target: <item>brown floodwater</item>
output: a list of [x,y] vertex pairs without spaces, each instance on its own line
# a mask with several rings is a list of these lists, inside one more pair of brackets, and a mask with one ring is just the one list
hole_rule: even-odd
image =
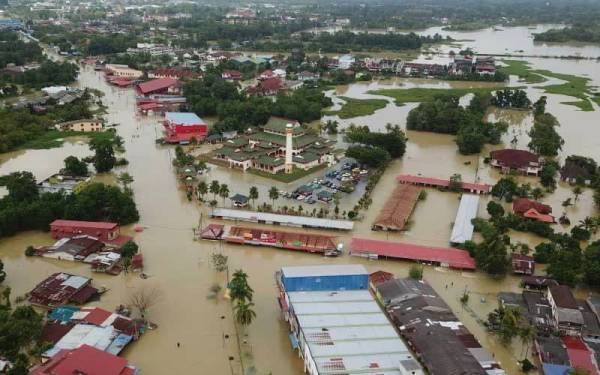
[[[241,365],[230,303],[222,298],[209,298],[209,288],[215,284],[224,285],[225,275],[214,272],[209,263],[210,253],[219,252],[229,256],[230,270],[241,268],[248,273],[250,283],[254,290],[257,318],[247,330],[247,337],[240,331],[244,366],[249,374],[301,374],[302,366],[287,337],[287,328],[280,318],[273,273],[284,265],[304,265],[330,263],[362,263],[371,271],[383,269],[403,278],[408,275],[409,263],[392,261],[373,261],[345,256],[334,259],[282,250],[193,241],[193,228],[209,222],[207,208],[188,201],[176,180],[172,165],[174,148],[156,145],[154,140],[160,136],[159,117],[136,117],[134,90],[109,87],[100,74],[83,67],[77,86],[97,88],[105,93],[104,102],[108,107],[107,122],[120,124],[116,130],[125,140],[125,157],[131,162],[125,169],[136,179],[132,185],[145,231],[134,235],[145,256],[147,279],[143,280],[136,274],[113,276],[91,273],[87,265],[39,258],[26,258],[23,253],[26,246],[52,243],[48,233],[28,232],[0,241],[0,251],[8,276],[5,284],[13,288],[13,297],[21,296],[52,272],[63,271],[92,276],[97,284],[111,289],[96,304],[112,311],[118,304],[126,303],[132,292],[143,287],[158,287],[162,292],[161,298],[150,310],[148,317],[159,326],[126,349],[124,356],[148,374],[184,373],[241,374]],[[348,243],[352,235],[446,247],[460,198],[457,194],[429,190],[427,199],[417,204],[409,230],[398,234],[371,232],[370,226],[395,185],[395,175],[406,173],[445,178],[459,172],[465,181],[493,182],[501,176],[483,163],[483,156],[463,156],[458,153],[452,136],[408,131],[407,153],[402,160],[393,162],[372,194],[373,204],[351,234],[333,232],[340,242]],[[518,342],[508,348],[499,344],[495,337],[487,334],[480,322],[496,305],[496,293],[500,291],[519,291],[518,279],[511,276],[496,280],[478,272],[466,273],[441,268],[425,267],[425,277],[447,302],[463,322],[502,364],[509,374],[518,374],[517,362],[521,352]],[[562,122],[559,131],[566,141],[561,159],[572,152],[600,159],[600,143],[599,112],[583,112],[561,103],[570,99],[550,94],[548,108]],[[84,156],[90,154],[86,144],[79,140],[68,140],[63,147],[49,150],[18,151],[0,156],[0,172],[4,174],[24,169],[33,171],[37,178],[45,178],[60,168],[65,157],[71,155]],[[211,170],[202,178],[228,184],[232,193],[247,193],[250,186],[258,186],[260,196],[257,203],[269,202],[267,191],[273,184],[284,191],[315,178],[311,176],[290,184],[279,183],[260,177],[211,165]],[[338,103],[337,95],[359,98],[374,97],[366,91],[383,87],[459,87],[485,84],[403,79],[353,84],[328,93]],[[343,128],[353,122],[380,131],[388,122],[405,127],[406,115],[416,104],[397,107],[391,102],[373,115],[340,121]],[[505,144],[486,148],[486,152],[494,148],[507,147],[513,136],[517,135],[519,147],[528,144],[527,130],[531,125],[531,116],[522,112],[494,110],[489,115],[491,119],[503,119],[511,125],[509,133],[503,140]],[[588,61],[582,64],[556,59],[527,59],[536,67],[589,75],[595,83],[600,81],[600,64]],[[596,212],[591,200],[591,192],[587,189],[576,205],[567,209],[572,223]],[[560,214],[562,201],[572,195],[570,187],[560,184],[556,192],[544,198]],[[542,240],[528,234],[514,233],[512,239],[534,246]],[[341,211],[351,208],[361,194],[357,192],[341,199]],[[465,288],[472,294],[467,309],[461,306],[459,299]],[[539,88],[527,87],[528,94],[534,101],[543,93]],[[501,32],[486,32],[473,34],[486,40]],[[525,49],[519,44],[532,42],[508,39],[515,43],[512,49]],[[298,204],[281,198],[277,206]],[[486,197],[479,208],[480,215],[485,216]],[[529,29],[518,28],[517,36],[529,33]],[[569,48],[570,53],[579,53],[579,46]],[[535,179],[522,177],[523,181],[535,183]],[[199,152],[207,151],[209,147],[201,146]]]

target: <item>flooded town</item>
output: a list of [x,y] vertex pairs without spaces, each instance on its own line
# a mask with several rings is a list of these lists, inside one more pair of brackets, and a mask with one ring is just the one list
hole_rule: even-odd
[[480,5],[451,0],[462,16],[441,1],[431,3],[285,2],[15,1],[0,4],[0,117],[0,373],[48,375],[95,374],[550,374],[600,374],[600,62],[600,4],[582,1],[551,3],[485,1]]

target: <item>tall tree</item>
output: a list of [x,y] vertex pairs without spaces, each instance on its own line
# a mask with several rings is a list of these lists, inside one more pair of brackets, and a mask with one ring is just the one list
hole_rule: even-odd
[[220,188],[219,189],[219,195],[222,199],[223,197],[223,205],[226,199],[229,197],[230,192],[228,187],[227,184],[221,184]]
[[213,180],[210,185],[209,190],[213,195],[213,200],[217,198],[215,197],[219,194],[221,186],[218,180]]
[[238,300],[234,307],[234,313],[236,321],[243,326],[249,326],[256,317],[256,312],[253,310],[254,302],[248,302],[244,300]]
[[94,166],[98,173],[103,173],[108,172],[114,168],[116,161],[114,154],[113,141],[109,139],[103,138],[95,138],[90,143],[90,148],[95,152],[94,159]]
[[249,198],[252,202],[253,207],[255,203],[256,198],[257,200],[259,196],[259,194],[258,190],[256,186],[252,186],[249,190]]
[[69,156],[63,160],[65,166],[64,170],[65,174],[72,176],[87,176],[89,172],[87,164],[83,161],[79,160],[76,156]]
[[272,201],[273,207],[274,209],[275,202],[279,197],[279,191],[276,186],[272,186],[269,191],[269,197]]

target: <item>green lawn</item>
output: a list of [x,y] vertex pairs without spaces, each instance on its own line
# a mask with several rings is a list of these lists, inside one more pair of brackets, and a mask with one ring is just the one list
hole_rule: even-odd
[[345,101],[340,110],[336,111],[325,111],[325,115],[338,115],[341,119],[345,119],[362,116],[372,115],[375,111],[383,108],[387,105],[387,101],[383,99],[356,99],[345,97],[339,97]]
[[248,172],[263,177],[275,180],[280,182],[289,183],[318,171],[326,168],[327,166],[326,164],[322,164],[317,166],[305,171],[305,170],[294,168],[293,172],[289,174],[282,172],[275,174],[273,174],[253,169],[248,169]]
[[575,101],[565,102],[563,104],[573,105],[579,108],[583,111],[594,111],[593,107],[589,99],[589,95],[591,94],[588,84],[590,79],[583,77],[567,74],[555,73],[548,70],[535,70],[535,72],[545,76],[559,79],[564,81],[566,83],[538,87],[544,89],[546,93],[570,96],[580,100]]
[[522,79],[527,83],[532,84],[541,83],[547,81],[547,80],[544,76],[537,74],[532,71],[528,62],[520,60],[502,60],[503,64],[504,63],[508,65],[499,70],[508,75],[515,75]]
[[497,87],[473,88],[460,88],[438,89],[431,88],[389,89],[384,89],[369,91],[369,93],[391,97],[395,100],[396,105],[400,106],[405,103],[414,102],[428,102],[433,101],[436,96],[444,95],[447,96],[456,96],[461,97],[468,94],[475,93],[493,92],[503,88],[505,86],[499,86]]
[[[559,79],[565,81],[564,83],[536,87],[544,90],[545,93],[570,96],[578,100],[564,102],[562,104],[572,105],[577,107],[583,111],[593,111],[594,109],[588,95],[592,94],[588,85],[590,80],[588,78],[567,74],[556,73],[548,70],[536,69],[531,69],[528,62],[520,60],[501,60],[509,66],[501,68],[502,71],[508,74],[516,75],[523,79],[528,83],[532,84],[541,83],[548,81],[546,77]],[[598,103],[599,99],[595,97],[590,98]]]
[[61,147],[65,139],[63,138],[81,136],[89,139],[104,138],[112,138],[116,135],[113,131],[97,132],[82,132],[66,131],[64,132],[56,130],[51,130],[44,133],[40,136],[30,140],[19,147],[19,149],[47,149]]

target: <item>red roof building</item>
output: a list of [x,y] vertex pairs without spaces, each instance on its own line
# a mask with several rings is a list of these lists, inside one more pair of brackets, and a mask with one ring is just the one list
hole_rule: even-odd
[[[399,183],[403,183],[426,187],[431,187],[447,189],[451,185],[449,180],[434,178],[420,176],[408,175],[400,175],[396,178]],[[461,186],[464,193],[465,192],[479,194],[488,194],[491,190],[492,186],[488,184],[470,183],[466,182],[462,182]]]
[[208,125],[199,117],[195,113],[179,112],[166,112],[163,125],[165,130],[165,141],[168,143],[173,143],[186,144],[191,143],[194,139],[197,143],[203,141],[208,132]]
[[597,375],[600,373],[594,358],[594,354],[580,337],[570,336],[564,336],[560,338],[566,348],[570,363],[572,368],[577,368],[585,370],[591,375]]
[[278,78],[270,78],[259,82],[257,85],[253,86],[247,88],[247,92],[249,95],[264,96],[271,96],[275,95],[285,87],[282,80]]
[[201,74],[188,69],[178,68],[160,68],[162,69],[157,69],[148,73],[148,77],[156,79],[157,78],[169,78],[182,80],[183,79],[192,79],[201,77]]
[[511,257],[512,263],[513,272],[516,274],[533,275],[535,271],[535,262],[533,257],[525,255],[513,253]]
[[503,149],[490,152],[491,166],[501,169],[503,173],[508,173],[512,171],[517,171],[525,175],[530,175],[537,176],[541,168],[541,160],[539,156],[531,152],[525,150],[509,149]]
[[54,307],[70,303],[70,302],[82,304],[89,300],[98,293],[97,289],[91,286],[91,279],[85,277],[67,274],[68,273],[55,273],[38,284],[29,294],[28,301],[34,305],[47,308]]
[[352,238],[350,245],[350,251],[351,255],[370,257],[377,257],[392,258],[424,262],[445,266],[452,268],[470,270],[476,270],[475,260],[471,257],[467,251],[449,248],[430,247],[404,243],[373,240],[358,238]]
[[224,70],[222,73],[222,79],[227,80],[241,80],[242,78],[242,73],[236,70]]
[[176,79],[170,78],[158,78],[146,82],[140,83],[137,87],[139,93],[145,96],[155,94],[179,94],[181,86],[180,82]]
[[62,350],[45,363],[34,368],[30,373],[30,375],[98,375],[134,375],[139,373],[138,369],[128,363],[125,359],[84,344],[79,348],[72,350]]
[[513,212],[525,218],[539,221],[549,223],[555,223],[555,218],[551,215],[552,209],[550,206],[534,201],[530,200],[526,198],[517,198],[513,203]]
[[380,270],[374,272],[369,275],[369,282],[371,289],[375,290],[377,286],[390,280],[394,279],[394,275],[392,273]]
[[63,238],[70,238],[75,236],[84,235],[92,236],[104,242],[108,242],[116,240],[120,235],[120,227],[118,223],[82,221],[70,220],[62,220],[58,219],[50,223],[50,230],[52,237],[56,239]]
[[275,78],[277,78],[277,76],[272,70],[268,69],[264,71],[258,76],[258,80],[265,80]]

